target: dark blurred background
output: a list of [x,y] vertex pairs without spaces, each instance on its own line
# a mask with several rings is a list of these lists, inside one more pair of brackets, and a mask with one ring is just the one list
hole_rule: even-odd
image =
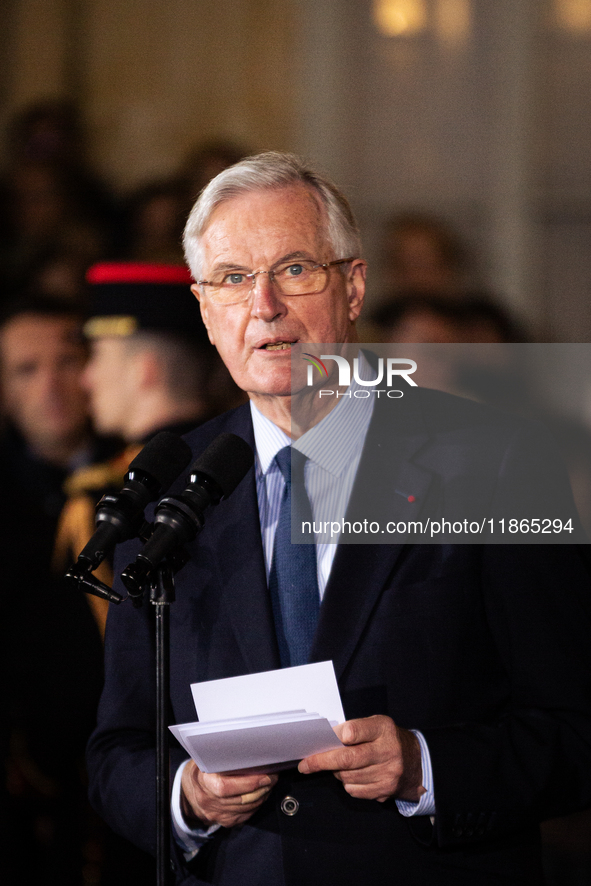
[[[121,210],[146,186],[165,185],[187,171],[196,148],[212,140],[230,141],[238,150],[283,149],[299,151],[323,166],[352,197],[372,266],[371,297],[376,305],[391,283],[386,226],[400,212],[428,214],[449,225],[463,245],[462,286],[490,291],[518,315],[537,339],[582,342],[591,336],[591,152],[591,0],[250,0],[232,0],[217,4],[196,0],[117,0],[4,0],[0,8],[1,116],[4,168],[16,161],[9,137],[15,115],[41,99],[66,99],[74,104],[80,125],[79,161],[95,177],[93,197],[102,205],[87,222],[85,250],[92,252],[90,222],[109,215],[109,195]],[[31,187],[32,169],[20,172],[20,188]],[[195,197],[198,175],[189,184],[189,198]]]

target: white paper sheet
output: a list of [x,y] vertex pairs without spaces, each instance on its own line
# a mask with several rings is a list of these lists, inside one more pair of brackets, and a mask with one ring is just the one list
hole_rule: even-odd
[[169,727],[179,742],[204,772],[222,772],[255,769],[268,772],[293,764],[304,757],[342,746],[331,727],[345,720],[332,661],[302,666],[193,684],[191,688],[199,721]]
[[326,661],[306,665],[199,683],[190,684],[199,721],[222,720],[285,711],[304,710],[317,713],[332,723],[342,723],[345,719],[332,661]]
[[243,771],[255,768],[260,771],[269,771],[278,768],[277,764],[293,765],[303,757],[329,750],[342,746],[327,720],[313,713],[297,719],[290,717],[285,722],[280,713],[275,720],[267,716],[231,721],[222,721],[223,727],[219,729],[210,728],[209,723],[184,724],[169,728],[203,772]]

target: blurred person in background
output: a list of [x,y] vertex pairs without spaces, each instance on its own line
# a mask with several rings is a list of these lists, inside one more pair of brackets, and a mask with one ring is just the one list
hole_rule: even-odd
[[82,334],[82,315],[76,308],[62,301],[36,296],[24,296],[8,307],[0,323],[0,358],[2,406],[7,423],[2,440],[3,458],[1,468],[7,475],[6,482],[18,484],[18,494],[21,501],[23,484],[31,497],[24,506],[26,513],[34,511],[48,520],[48,530],[41,532],[39,538],[48,539],[51,550],[52,526],[63,504],[62,484],[68,474],[77,467],[92,460],[96,455],[97,444],[91,429],[87,392],[81,383],[88,352]]
[[380,341],[406,343],[467,343],[522,342],[528,339],[526,332],[510,312],[487,296],[478,293],[452,294],[446,297],[434,292],[414,293],[404,292],[397,299],[382,303],[374,313],[373,324]]
[[[463,298],[445,298],[432,294],[406,295],[382,305],[374,314],[373,323],[377,341],[419,346],[413,350],[405,349],[405,355],[415,358],[420,354],[419,369],[415,378],[422,385],[474,398],[506,410],[537,417],[550,426],[560,445],[570,476],[573,493],[582,522],[591,538],[591,434],[584,424],[548,413],[547,404],[538,402],[530,389],[520,349],[475,347],[468,349],[466,345],[494,345],[528,343],[529,337],[524,328],[507,309],[485,296],[470,293]],[[464,345],[456,350],[449,348],[420,348],[420,344],[435,345]]]
[[22,163],[44,163],[67,174],[77,195],[89,218],[101,228],[108,228],[118,220],[114,197],[106,184],[89,164],[86,151],[87,133],[79,112],[74,102],[64,98],[50,98],[33,102],[17,113],[9,124],[7,144],[8,162],[7,173],[10,177],[12,168]]
[[186,216],[199,193],[212,179],[225,169],[249,155],[250,151],[233,141],[228,139],[217,138],[201,143],[191,149],[181,167],[179,175],[184,184],[186,203]]
[[84,374],[84,385],[88,392],[95,426],[104,433],[117,433],[128,442],[142,442],[164,428],[175,429],[181,434],[185,427],[193,427],[218,411],[211,377],[218,363],[217,354],[210,344],[197,306],[189,288],[193,279],[185,266],[132,262],[109,262],[94,265],[86,275],[90,286],[90,315],[83,330],[91,344],[91,355]]
[[[471,396],[491,402],[515,392],[515,380],[511,381],[508,388],[505,383],[510,370],[507,366],[507,354],[498,366],[500,352],[482,348],[468,349],[467,344],[514,342],[524,340],[525,334],[509,312],[485,296],[477,294],[467,295],[463,298],[430,293],[406,294],[382,304],[373,314],[373,330],[376,341],[406,344],[405,355],[418,361],[416,380],[420,385],[466,396]],[[476,392],[467,383],[473,383],[477,379],[486,390]],[[470,356],[470,372],[465,372],[464,361]],[[487,366],[492,358],[493,367]]]
[[39,255],[37,261],[30,263],[28,277],[31,285],[39,294],[64,301],[83,310],[86,303],[86,293],[85,278],[88,267],[88,256],[68,247],[59,245]]
[[0,246],[0,272],[7,281],[19,286],[28,277],[32,265],[36,264],[49,253],[56,251],[67,252],[76,257],[86,267],[100,256],[106,247],[106,240],[103,231],[89,215],[71,178],[68,173],[44,161],[20,161],[12,170],[5,189],[5,235]]
[[[68,501],[62,513],[56,543],[55,562],[63,571],[80,552],[94,531],[95,505],[104,493],[119,491],[130,462],[149,439],[162,430],[183,434],[222,411],[236,396],[236,389],[207,338],[198,307],[189,289],[192,279],[185,267],[144,263],[110,262],[94,265],[88,273],[90,306],[90,316],[85,325],[85,333],[91,344],[91,356],[84,373],[83,383],[90,397],[90,406],[95,426],[101,433],[122,437],[126,447],[111,459],[79,469],[67,480]],[[110,585],[112,581],[111,566],[105,561],[96,572],[98,578]],[[95,606],[101,610],[100,627],[104,633],[107,603],[97,598]]]
[[0,516],[0,548],[4,595],[3,635],[5,714],[2,746],[6,782],[4,788],[6,818],[1,834],[6,843],[0,857],[3,884],[81,884],[89,806],[85,798],[83,757],[85,744],[92,727],[102,680],[102,647],[88,597],[71,595],[51,572],[51,559],[56,527],[65,496],[61,485],[72,470],[112,451],[112,444],[94,437],[89,419],[88,398],[81,381],[88,353],[81,334],[82,316],[70,305],[24,294],[7,309],[0,323],[0,361],[2,406],[6,422],[0,440],[0,472],[3,500]]
[[450,343],[463,339],[462,321],[463,311],[457,300],[430,294],[404,294],[394,299],[385,302],[375,311],[372,319],[377,341],[409,343]]
[[[0,184],[0,277],[11,286],[21,286],[29,279],[31,268],[48,260],[49,255],[58,252],[61,256],[61,273],[63,277],[64,255],[68,256],[67,285],[75,275],[79,295],[79,264],[85,269],[112,248],[112,244],[119,236],[119,214],[113,196],[105,184],[88,165],[85,148],[86,133],[75,105],[71,101],[63,99],[48,99],[33,103],[17,113],[9,124],[6,148],[7,160]],[[40,290],[55,294],[54,281],[50,281],[50,288]]]
[[126,218],[121,255],[129,260],[143,262],[184,265],[184,258],[182,248],[182,233],[186,217],[185,196],[182,180],[172,178],[148,183],[134,192],[127,202]]
[[384,290],[392,297],[402,292],[415,293],[428,293],[449,296],[461,294],[466,284],[467,268],[467,256],[463,245],[457,235],[447,223],[427,213],[415,212],[401,212],[390,217],[385,224],[382,240],[382,282]]
[[120,260],[183,265],[182,234],[186,218],[197,194],[221,171],[246,156],[245,150],[231,140],[215,139],[199,144],[192,148],[176,173],[166,178],[147,181],[134,191],[124,203],[121,240],[114,252]]

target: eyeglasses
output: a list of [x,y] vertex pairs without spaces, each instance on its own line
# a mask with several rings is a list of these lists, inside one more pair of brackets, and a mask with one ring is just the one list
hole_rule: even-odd
[[268,274],[270,282],[274,284],[282,295],[291,296],[309,295],[322,293],[328,284],[330,267],[353,262],[355,258],[345,258],[325,263],[319,263],[309,260],[301,260],[282,263],[269,270],[249,273],[237,270],[221,271],[214,275],[210,281],[202,280],[197,283],[215,304],[234,304],[246,301],[255,285],[257,275]]

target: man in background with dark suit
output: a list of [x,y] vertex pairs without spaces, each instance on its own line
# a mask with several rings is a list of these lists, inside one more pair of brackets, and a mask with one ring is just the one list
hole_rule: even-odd
[[[40,882],[68,886],[80,883],[88,837],[88,808],[83,768],[85,746],[95,722],[95,712],[102,684],[102,643],[86,598],[71,596],[51,569],[52,551],[60,512],[66,498],[62,486],[69,472],[115,451],[113,441],[95,436],[91,427],[87,396],[81,381],[88,354],[82,335],[83,312],[66,301],[42,297],[33,292],[22,292],[4,311],[0,324],[0,389],[5,425],[0,432],[0,487],[3,491],[0,518],[0,561],[2,565],[3,614],[2,623],[3,692],[2,715],[2,791],[6,787],[5,819],[1,821],[0,880],[8,886]],[[20,867],[24,855],[27,859],[26,873]]]
[[[177,581],[177,600],[172,611],[171,691],[174,723],[194,719],[189,683],[332,658],[347,719],[336,731],[346,747],[307,759],[280,775],[205,774],[177,747],[170,753],[174,776],[172,806],[177,882],[273,886],[309,884],[426,884],[540,883],[537,821],[591,801],[591,721],[588,692],[590,668],[585,637],[589,622],[588,578],[576,547],[322,544],[317,538],[313,576],[300,583],[304,567],[285,543],[283,505],[291,495],[291,470],[303,473],[313,515],[323,508],[323,496],[336,497],[347,516],[359,508],[359,489],[373,462],[383,464],[393,516],[438,488],[453,505],[459,461],[462,485],[476,488],[492,510],[512,505],[514,483],[537,443],[535,427],[495,417],[477,405],[425,391],[403,398],[395,411],[369,397],[352,424],[347,416],[352,399],[344,397],[313,431],[328,429],[331,463],[313,455],[292,421],[291,349],[299,343],[357,342],[355,324],[364,302],[365,272],[357,230],[347,202],[334,185],[290,155],[267,154],[251,158],[221,173],[202,193],[186,225],[185,244],[206,329],[237,384],[249,394],[250,403],[205,425],[187,437],[196,454],[224,430],[239,434],[256,448],[255,467],[230,497],[212,512]],[[154,851],[154,699],[149,675],[153,666],[150,612],[113,611],[108,624],[106,686],[89,752],[92,801],[115,829]],[[285,605],[286,580],[307,600],[305,618],[295,625]],[[129,563],[139,548],[123,546],[119,565]],[[476,475],[477,453],[484,452],[484,478]],[[372,371],[361,360],[360,378],[367,383]],[[454,440],[458,457],[445,459]]]

